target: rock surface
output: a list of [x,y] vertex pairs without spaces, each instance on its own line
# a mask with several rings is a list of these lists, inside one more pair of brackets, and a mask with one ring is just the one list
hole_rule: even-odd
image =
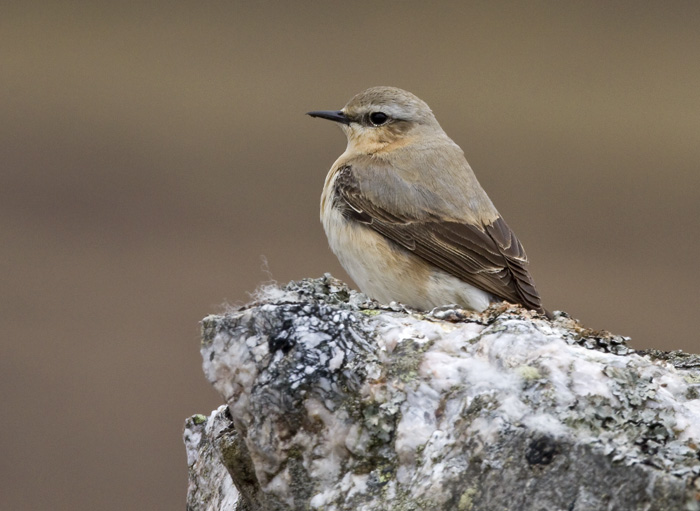
[[504,303],[479,314],[448,307],[421,314],[396,305],[379,306],[328,275],[262,291],[258,301],[236,310],[203,319],[204,373],[227,402],[209,417],[195,416],[187,421],[185,435],[190,473],[188,510],[471,510],[700,510],[700,357],[681,353],[634,352],[622,337],[588,330],[561,312],[552,320]]

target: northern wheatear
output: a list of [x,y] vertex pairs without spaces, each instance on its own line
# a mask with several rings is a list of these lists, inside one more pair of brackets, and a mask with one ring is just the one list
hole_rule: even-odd
[[332,166],[326,178],[321,200],[321,219],[331,248],[347,272],[363,292],[382,302],[397,301],[417,309],[426,310],[445,304],[455,304],[481,312],[492,302],[504,300],[544,313],[539,295],[527,268],[528,260],[520,242],[502,218],[477,180],[462,151],[444,132],[427,104],[409,92],[394,87],[373,87],[355,96],[340,111],[312,111],[308,115],[336,121],[349,140],[346,150]]

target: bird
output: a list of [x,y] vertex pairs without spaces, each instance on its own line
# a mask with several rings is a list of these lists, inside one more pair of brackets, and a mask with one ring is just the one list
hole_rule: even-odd
[[428,105],[412,93],[395,87],[380,86],[370,88],[356,95],[340,110],[310,111],[307,115],[336,122],[347,137],[347,148],[331,167],[326,177],[320,203],[320,217],[331,249],[345,270],[362,292],[382,303],[399,302],[416,310],[427,311],[450,304],[481,313],[493,303],[505,301],[548,315],[528,269],[528,259],[521,243],[499,213],[479,183],[461,148],[445,133]]

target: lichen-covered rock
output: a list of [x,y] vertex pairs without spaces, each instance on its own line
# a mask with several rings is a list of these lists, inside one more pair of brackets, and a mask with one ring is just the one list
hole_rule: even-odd
[[220,449],[221,439],[226,439],[236,434],[231,428],[230,414],[228,415],[226,406],[222,405],[208,417],[197,414],[186,420],[185,427],[184,441],[186,448],[189,478],[187,505],[187,511],[237,511],[240,500],[238,492],[224,464]]
[[[207,466],[190,462],[190,509],[226,509],[237,498],[238,510],[523,510],[700,510],[700,361],[684,354],[642,353],[630,349],[622,337],[587,330],[561,312],[553,320],[503,303],[479,314],[444,306],[425,315],[396,305],[380,306],[329,276],[268,289],[257,303],[203,321],[204,372],[228,404],[200,425],[187,422],[188,460],[203,459],[202,451],[216,449]],[[239,493],[220,478],[220,463],[227,468]],[[226,490],[234,496],[222,505]],[[211,488],[201,492],[207,477]]]

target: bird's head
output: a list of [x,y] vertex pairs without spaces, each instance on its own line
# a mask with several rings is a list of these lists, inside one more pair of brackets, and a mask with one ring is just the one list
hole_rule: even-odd
[[444,134],[428,105],[413,94],[398,88],[381,86],[368,89],[356,95],[339,111],[311,111],[308,115],[334,121],[342,128],[348,139],[348,150],[364,154],[373,154],[381,151],[390,150],[413,143],[419,137]]

